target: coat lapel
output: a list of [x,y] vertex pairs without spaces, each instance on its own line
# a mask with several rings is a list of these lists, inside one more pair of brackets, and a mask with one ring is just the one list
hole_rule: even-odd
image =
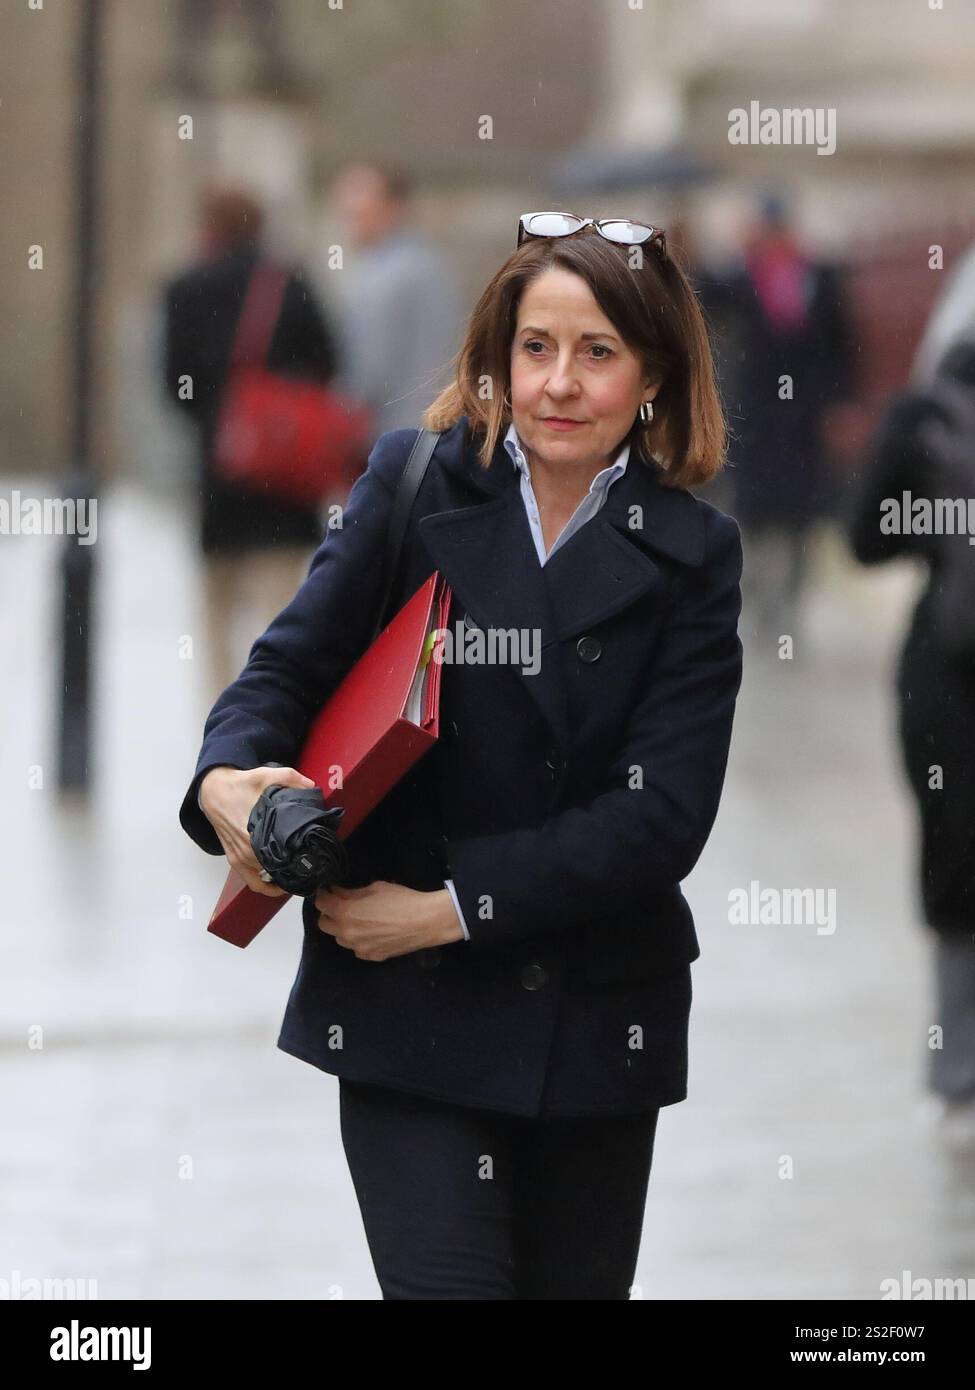
[[460,604],[476,627],[537,631],[540,656],[537,672],[525,675],[519,665],[513,668],[554,733],[561,748],[568,745],[568,708],[556,649],[557,625],[513,470],[511,483],[496,496],[473,506],[426,516],[419,523],[419,533],[437,569],[443,574]]
[[424,516],[417,526],[434,564],[478,627],[540,630],[540,669],[533,675],[514,668],[563,748],[569,745],[567,694],[556,644],[583,634],[651,592],[667,593],[669,569],[659,563],[660,556],[692,566],[701,564],[704,554],[703,518],[692,495],[664,487],[646,465],[633,458],[623,476],[611,486],[604,507],[553,554],[544,567],[540,565],[520,492],[519,477],[500,439],[488,470],[479,465],[463,419],[441,439],[436,456],[445,470],[480,497],[476,504]]
[[670,567],[660,563],[661,558],[692,566],[702,563],[704,551],[703,524],[693,498],[688,493],[663,487],[645,464],[633,458],[622,477],[612,484],[603,507],[551,555],[544,569],[555,614],[560,641],[575,637],[610,619],[649,593],[667,594],[671,576]]

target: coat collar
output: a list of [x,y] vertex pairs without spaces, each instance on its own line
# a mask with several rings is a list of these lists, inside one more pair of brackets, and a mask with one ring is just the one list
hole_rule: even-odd
[[[604,493],[614,481],[625,472],[631,451],[629,443],[625,443],[618,451],[613,463],[596,475],[590,489],[597,487]],[[521,472],[530,480],[530,468],[513,421],[503,439],[503,443],[512,460],[513,466]]]
[[518,672],[561,746],[568,751],[571,735],[564,673],[557,644],[585,634],[652,592],[664,601],[671,581],[670,569],[660,558],[689,566],[701,565],[704,557],[704,516],[697,501],[688,491],[663,487],[657,473],[635,458],[610,489],[604,507],[540,566],[520,493],[519,476],[500,438],[488,469],[480,467],[465,416],[440,439],[434,456],[443,469],[466,486],[477,500],[470,505],[424,516],[418,523],[419,534],[434,564],[476,626],[540,631],[541,663],[536,674]]
[[[684,489],[674,489],[659,481],[665,470],[658,465],[650,466],[631,454],[625,474],[613,483],[597,519],[604,519],[637,545],[688,566],[698,566],[703,562],[705,548],[704,519],[694,497]],[[434,456],[447,472],[484,497],[496,499],[512,489],[517,493],[518,474],[500,436],[488,468],[483,468],[478,459],[479,444],[471,435],[466,414],[451,428],[442,434]],[[642,507],[642,526],[639,515],[630,511],[633,506]],[[572,543],[586,530],[584,526],[572,539]]]

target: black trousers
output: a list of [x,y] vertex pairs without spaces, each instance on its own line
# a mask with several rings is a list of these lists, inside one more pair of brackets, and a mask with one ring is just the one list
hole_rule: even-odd
[[658,1111],[625,1116],[571,1118],[510,1116],[410,1095],[380,1086],[340,1079],[340,1121],[342,1138],[376,1274],[385,1300],[628,1299],[638,1256]]

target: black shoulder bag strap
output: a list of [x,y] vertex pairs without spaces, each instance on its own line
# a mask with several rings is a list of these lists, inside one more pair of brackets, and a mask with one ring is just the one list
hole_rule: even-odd
[[415,499],[440,436],[439,432],[421,428],[408,458],[403,474],[398,483],[388,527],[384,587],[372,640],[376,638],[386,625],[386,615],[409,519]]

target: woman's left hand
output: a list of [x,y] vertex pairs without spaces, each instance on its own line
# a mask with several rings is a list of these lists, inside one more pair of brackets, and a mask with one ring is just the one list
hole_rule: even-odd
[[430,892],[415,890],[400,884],[378,880],[364,887],[321,889],[314,896],[315,906],[320,909],[319,928],[334,936],[339,945],[351,949],[359,959],[378,961],[463,939],[463,932],[450,894],[446,888]]

